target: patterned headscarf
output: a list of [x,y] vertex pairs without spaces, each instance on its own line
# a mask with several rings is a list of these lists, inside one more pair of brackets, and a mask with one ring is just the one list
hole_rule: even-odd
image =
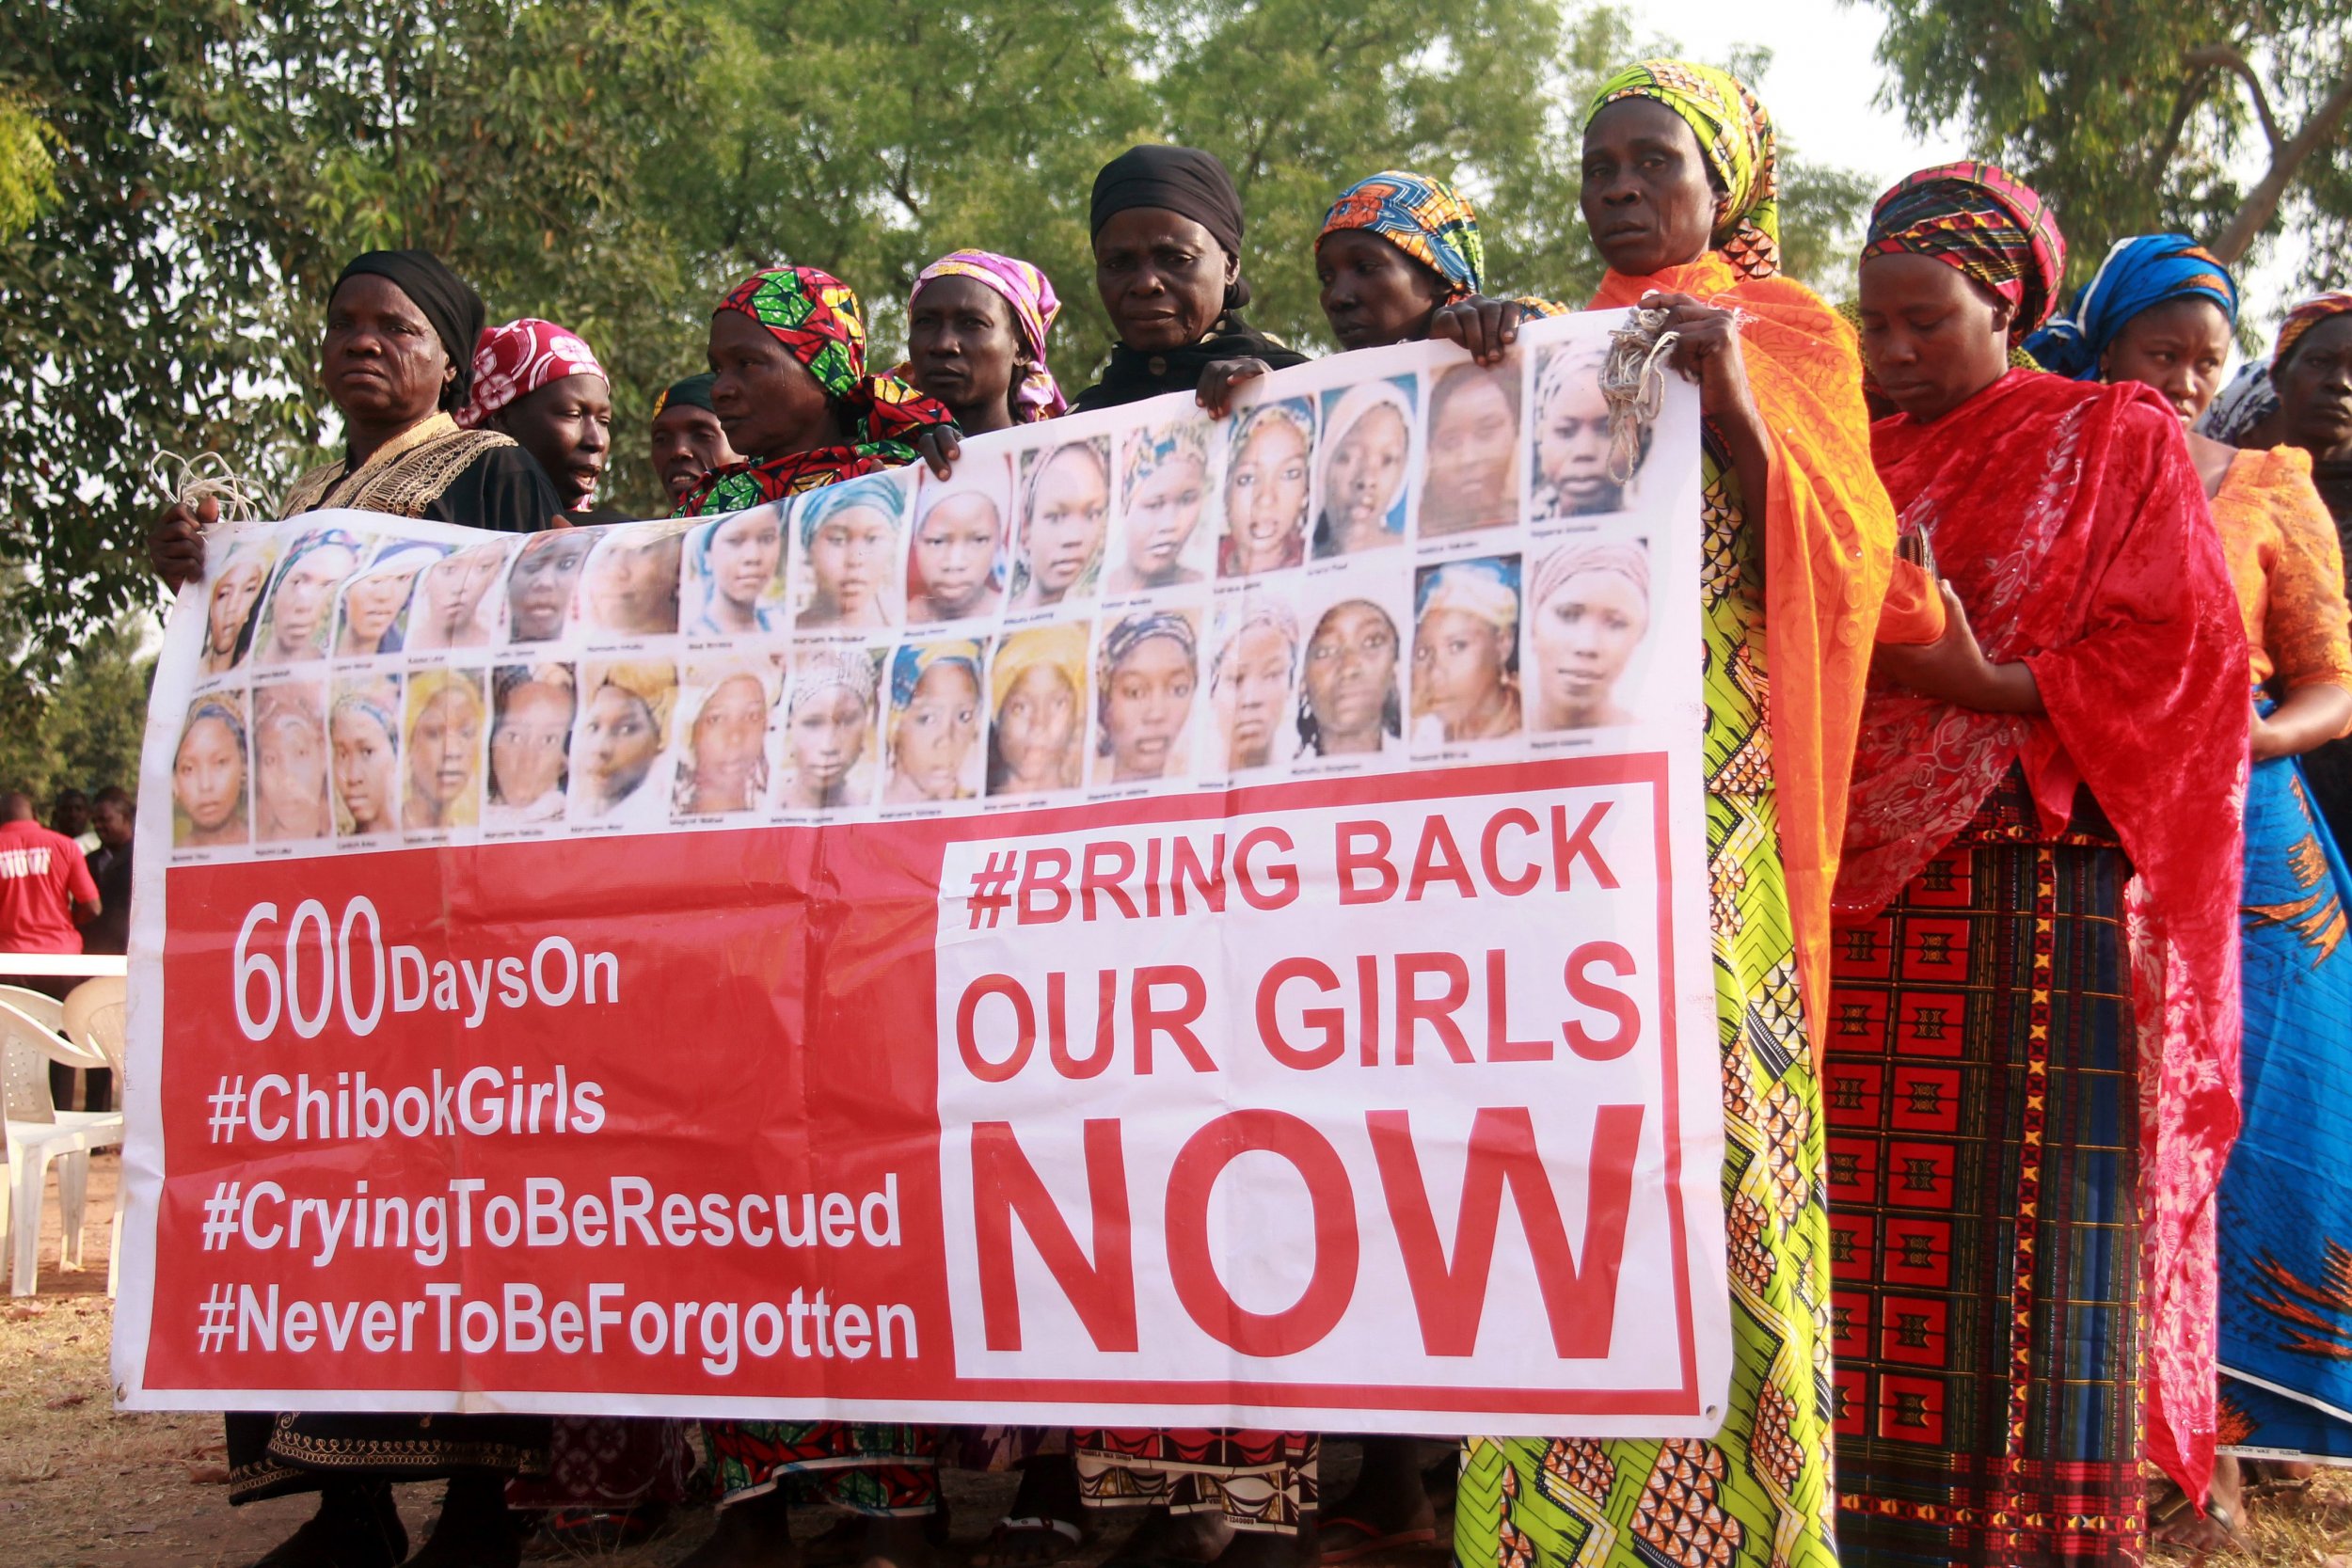
[[482,331],[473,353],[471,396],[467,404],[453,416],[461,427],[477,428],[500,409],[554,381],[579,373],[611,380],[585,340],[556,324],[536,318],[524,318]]
[[922,426],[954,423],[947,408],[894,377],[866,374],[866,335],[861,308],[853,290],[818,268],[781,266],[755,273],[723,297],[718,309],[746,315],[768,330],[847,412],[850,427],[846,443],[775,456],[761,453],[709,477],[681,500],[675,515],[695,515],[737,511],[915,460],[912,438]]
[[398,687],[389,676],[346,687],[336,694],[328,714],[328,724],[348,713],[361,716],[374,722],[396,751],[400,730],[395,715],[400,702]]
[[792,710],[797,714],[803,703],[836,688],[847,689],[869,711],[873,708],[878,682],[874,657],[860,649],[818,648],[797,654],[792,694]]
[[1132,505],[1136,489],[1155,472],[1176,461],[1188,459],[1199,466],[1204,480],[1209,470],[1209,427],[1204,420],[1185,417],[1161,426],[1139,429],[1129,434],[1124,445],[1120,492],[1123,504]]
[[1097,706],[1098,752],[1105,757],[1112,754],[1109,717],[1114,674],[1121,662],[1142,643],[1158,637],[1176,642],[1189,666],[1197,668],[1197,634],[1191,618],[1177,610],[1143,610],[1124,617],[1104,633],[1098,657]]
[[797,526],[802,550],[809,550],[824,520],[847,510],[871,510],[883,515],[896,532],[903,518],[907,498],[905,487],[878,478],[871,483],[852,482],[835,484],[812,493],[806,499],[798,502]]
[[2271,367],[2269,361],[2252,361],[2243,365],[2191,428],[2198,433],[2229,445],[2242,445],[2245,437],[2257,426],[2278,412],[2280,404],[2271,382]]
[[1624,69],[1602,85],[1586,109],[1586,126],[1606,106],[1632,96],[1650,99],[1670,108],[1692,129],[1706,160],[1730,196],[1710,243],[1743,277],[1764,278],[1780,271],[1776,135],[1769,113],[1745,84],[1719,68],[1680,60],[1651,58]]
[[1287,603],[1269,594],[1245,594],[1241,613],[1216,652],[1210,673],[1209,684],[1214,693],[1221,685],[1226,668],[1247,632],[1261,626],[1274,630],[1287,645],[1290,663],[1295,667],[1302,635],[1296,614]]
[[1650,584],[1649,562],[1646,548],[1640,544],[1595,542],[1565,545],[1547,557],[1538,566],[1527,595],[1531,610],[1542,608],[1573,578],[1590,572],[1611,572],[1628,578],[1647,601]]
[[1025,423],[1057,417],[1067,410],[1067,402],[1047,362],[1046,341],[1061,305],[1048,277],[1034,265],[1019,259],[981,250],[959,250],[931,263],[920,272],[909,295],[910,309],[927,283],[938,277],[960,277],[975,280],[1002,296],[1012,309],[1017,332],[1031,367],[1013,392],[1015,418]]
[[1873,211],[1861,258],[1902,252],[1928,256],[1949,264],[2017,308],[2009,334],[2013,344],[2044,324],[2053,309],[2065,269],[2065,243],[2053,215],[2038,193],[1990,163],[1964,161],[1938,166],[1910,174],[1881,197]]
[[241,760],[248,754],[246,727],[243,716],[227,701],[218,696],[200,699],[191,706],[183,728],[180,748],[183,749],[196,726],[208,720],[220,721],[230,732]]
[[857,401],[866,373],[866,330],[861,304],[851,288],[819,268],[781,266],[755,272],[723,298],[718,309],[746,315],[768,330],[815,378],[829,395],[848,403]]
[[992,714],[999,713],[1015,687],[1029,671],[1042,664],[1059,673],[1073,696],[1083,695],[1086,686],[1087,628],[1083,623],[1067,622],[1007,633],[999,641],[990,666],[989,682]]
[[903,643],[895,651],[890,669],[890,697],[894,710],[905,710],[911,704],[921,680],[934,667],[943,663],[962,667],[971,677],[977,689],[981,686],[981,646],[977,641],[966,639],[950,639],[926,643]]
[[1506,638],[1515,639],[1519,614],[1517,589],[1518,568],[1515,561],[1489,560],[1449,563],[1426,573],[1420,583],[1415,612],[1417,623],[1436,611],[1455,611],[1491,625]]
[[668,662],[640,661],[617,661],[586,670],[584,710],[603,687],[616,688],[644,705],[663,745],[668,743],[671,721],[678,694],[675,667]]
[[2055,317],[2024,345],[2050,372],[2083,381],[2098,379],[2102,356],[2129,321],[2155,307],[2179,298],[2202,298],[2216,304],[2234,327],[2239,303],[2236,286],[2224,264],[2186,235],[2169,233],[2127,238],[2115,243],[2092,278],[2076,294],[2070,310]]
[[2283,368],[2300,340],[2312,328],[2325,320],[2352,309],[2352,292],[2337,291],[2324,293],[2297,305],[2289,312],[2280,329],[2269,363],[2274,372]]
[[1484,250],[1476,212],[1455,188],[1442,180],[1407,171],[1387,170],[1359,182],[1342,194],[1329,209],[1317,237],[1317,250],[1331,233],[1351,230],[1366,230],[1384,239],[1437,274],[1448,286],[1448,301],[1483,292]]

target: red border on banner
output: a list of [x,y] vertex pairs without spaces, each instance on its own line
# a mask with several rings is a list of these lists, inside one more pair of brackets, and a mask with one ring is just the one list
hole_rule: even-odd
[[[1565,755],[1463,768],[1292,780],[1211,791],[986,812],[965,816],[858,822],[837,829],[863,836],[904,834],[930,863],[935,884],[946,845],[1244,816],[1490,797],[1615,784],[1649,787],[1653,801],[1664,1183],[1680,1378],[1678,1386],[1589,1390],[1268,1381],[941,1377],[928,1395],[751,1396],[661,1388],[658,1375],[612,1377],[598,1389],[496,1380],[492,1400],[497,1408],[557,1410],[605,1397],[615,1402],[657,1402],[672,1415],[701,1408],[741,1415],[746,1405],[802,1415],[934,1407],[929,1420],[985,1418],[942,1407],[988,1403],[1173,1407],[1244,1406],[1261,1422],[1343,1406],[1366,1413],[1418,1410],[1633,1418],[1702,1416],[1682,1177],[1678,984],[1668,757],[1662,751],[1604,755]],[[372,1402],[378,1408],[450,1409],[444,1386],[365,1384],[283,1394],[293,1403],[323,1393]],[[143,1390],[239,1397],[241,1391],[199,1381],[157,1377],[160,1342],[149,1338]],[[821,834],[826,827],[776,825],[695,832],[695,837]],[[935,1090],[931,1112],[938,1181],[946,1175]],[[182,1178],[167,1157],[177,1141],[167,1117],[165,1185]],[[501,842],[466,847],[476,860],[495,860]],[[936,995],[929,1000],[932,1029],[921,1049],[937,1049]],[[190,960],[182,951],[166,953],[167,974]],[[198,1363],[183,1353],[164,1358],[183,1370]],[[214,867],[170,867],[172,880]],[[437,851],[407,847],[391,853],[403,859]],[[546,849],[546,841],[523,840],[514,846]],[[662,835],[627,835],[616,844]]]
[[[1647,784],[1652,791],[1657,879],[1665,1194],[1673,1263],[1673,1291],[1681,1376],[1679,1387],[1582,1391],[1262,1382],[1193,1383],[956,1378],[955,1386],[982,1398],[1182,1403],[1237,1402],[1230,1396],[1247,1391],[1292,1404],[1341,1402],[1371,1408],[1410,1403],[1422,1408],[1538,1414],[1697,1416],[1700,1408],[1681,1180],[1678,1023],[1667,759],[1662,752],[1539,759],[1433,772],[1391,773],[1250,785],[1213,793],[1147,798],[1118,806],[1076,805],[979,817],[946,835],[946,842],[984,842],[1012,836],[1029,837],[1101,825],[1107,811],[1120,811],[1121,824],[1200,820],[1266,812],[1454,799],[1613,784]],[[1418,786],[1404,795],[1394,788],[1402,780]]]

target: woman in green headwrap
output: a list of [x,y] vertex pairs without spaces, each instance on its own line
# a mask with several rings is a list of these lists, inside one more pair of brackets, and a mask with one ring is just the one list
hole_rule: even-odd
[[1829,1228],[1824,1189],[1821,1093],[1804,1021],[1825,1002],[1828,913],[1867,662],[1891,562],[1894,516],[1870,464],[1854,337],[1816,295],[1778,274],[1772,127],[1760,103],[1726,72],[1660,59],[1629,68],[1606,83],[1585,117],[1581,210],[1610,270],[1594,305],[1663,307],[1679,340],[1671,363],[1698,381],[1703,417],[1705,736],[1713,965],[1724,1082],[1724,1187],[1732,1364],[1723,1425],[1709,1439],[1470,1438],[1458,1490],[1454,1548],[1461,1568],[1834,1568]]

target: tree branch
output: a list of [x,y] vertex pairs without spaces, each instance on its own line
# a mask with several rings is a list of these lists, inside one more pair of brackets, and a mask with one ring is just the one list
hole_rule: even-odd
[[2184,55],[2184,63],[2196,70],[2227,70],[2246,82],[2266,137],[2275,154],[2282,138],[2261,78],[2244,54],[2233,44],[2215,44],[2189,51]]
[[2211,68],[2194,68],[2179,92],[2163,138],[2143,166],[2143,178],[2153,189],[2160,187],[2163,177],[2177,153],[2188,119],[2208,89],[2211,76]]
[[2271,219],[2302,164],[2330,137],[2352,106],[2352,61],[2347,61],[2334,87],[2293,137],[2282,145],[2273,136],[2273,157],[2268,171],[2208,245],[2226,265],[2241,260],[2263,227]]

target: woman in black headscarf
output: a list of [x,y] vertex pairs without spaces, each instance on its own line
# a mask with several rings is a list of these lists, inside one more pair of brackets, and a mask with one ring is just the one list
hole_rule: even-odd
[[[330,293],[321,348],[321,380],[345,422],[345,457],[301,476],[286,498],[281,516],[326,508],[349,508],[505,531],[532,531],[547,528],[564,506],[536,461],[501,431],[461,429],[452,416],[469,397],[473,356],[486,312],[472,288],[431,253],[414,249],[363,252],[343,269]],[[193,510],[176,503],[165,511],[150,535],[150,563],[174,589],[203,573],[202,528],[216,519],[217,502],[208,499]]]
[[1120,340],[1101,380],[1073,400],[1073,412],[1115,406],[1170,392],[1195,391],[1211,363],[1253,358],[1275,370],[1305,362],[1305,356],[1247,325],[1240,311],[1251,296],[1240,271],[1244,225],[1241,200],[1229,173],[1215,156],[1195,149],[1159,145],[1134,146],[1104,167],[1094,182],[1090,219],[1098,292]]
[[[344,269],[331,293],[321,352],[323,382],[345,421],[346,456],[296,481],[281,515],[340,506],[511,532],[547,529],[563,506],[538,463],[504,433],[459,428],[451,415],[468,401],[474,348],[485,317],[480,296],[442,262],[421,250],[363,253]],[[389,1490],[393,1482],[447,1480],[449,1489],[431,1540],[415,1560],[421,1564],[477,1567],[518,1562],[522,1533],[503,1500],[506,1484],[518,1469],[545,1465],[549,1422],[533,1417],[247,1412],[226,1418],[232,1504],[314,1491],[322,1497],[314,1516],[261,1560],[268,1568],[390,1568],[406,1558],[406,1540]],[[216,502],[169,508],[150,536],[151,562],[173,587],[202,575],[203,527],[215,520]]]

